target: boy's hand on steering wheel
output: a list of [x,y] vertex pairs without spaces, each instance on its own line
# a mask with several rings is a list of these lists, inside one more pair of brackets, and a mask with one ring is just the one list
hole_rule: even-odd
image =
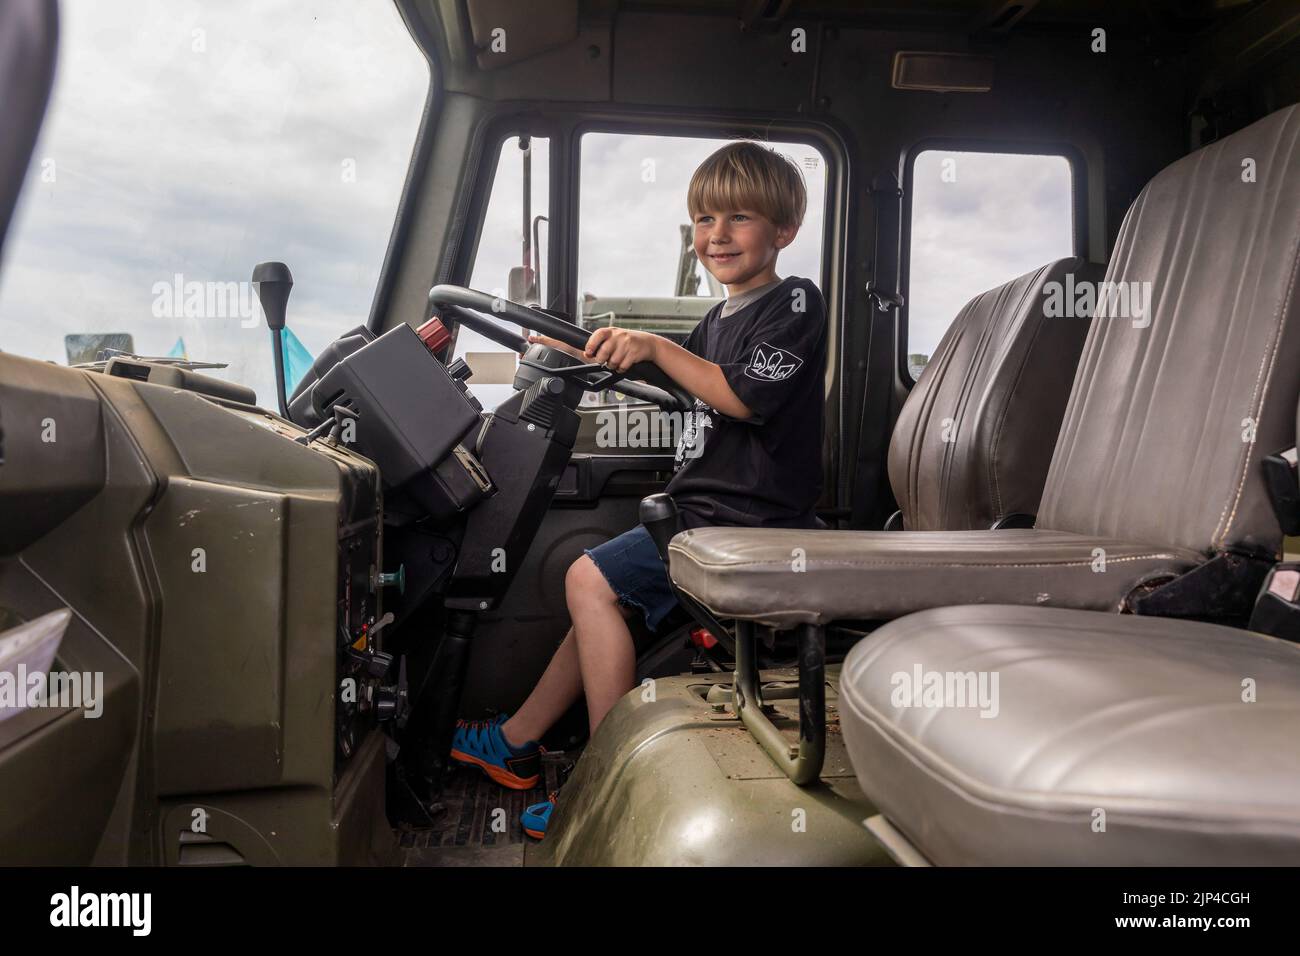
[[610,327],[603,327],[594,331],[586,345],[585,356],[588,361],[600,363],[617,372],[625,372],[634,365],[643,361],[654,362],[660,337],[649,332]]

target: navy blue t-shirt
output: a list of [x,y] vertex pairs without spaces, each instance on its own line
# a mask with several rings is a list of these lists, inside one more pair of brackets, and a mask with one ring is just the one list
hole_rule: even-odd
[[720,366],[732,390],[754,414],[750,420],[738,420],[722,414],[696,398],[694,411],[687,413],[677,449],[675,473],[666,490],[675,498],[685,528],[713,525],[764,527],[817,527],[814,510],[822,489],[822,445],[827,338],[825,305],[818,288],[809,280],[791,276],[729,316],[722,317],[722,302],[711,309],[682,344],[687,350]]

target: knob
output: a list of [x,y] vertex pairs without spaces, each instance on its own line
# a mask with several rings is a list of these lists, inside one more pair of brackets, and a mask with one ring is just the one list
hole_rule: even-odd
[[382,572],[377,577],[377,583],[379,587],[397,586],[399,593],[404,594],[405,586],[405,570],[403,563],[396,572]]
[[646,528],[653,540],[665,565],[668,561],[668,545],[672,538],[678,531],[680,526],[678,509],[671,496],[665,493],[658,493],[643,498],[640,504],[639,515],[641,522]]

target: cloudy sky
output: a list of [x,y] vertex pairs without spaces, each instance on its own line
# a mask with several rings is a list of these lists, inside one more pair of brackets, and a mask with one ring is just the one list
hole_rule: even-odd
[[[82,332],[128,332],[140,354],[167,354],[182,337],[190,358],[230,363],[221,375],[256,387],[263,404],[274,404],[268,332],[239,311],[186,317],[182,303],[159,303],[158,284],[246,282],[256,262],[275,258],[288,262],[296,281],[288,309],[289,325],[313,354],[368,315],[429,82],[427,67],[388,0],[63,0],[59,64],[53,97],[6,248],[0,280],[0,350],[65,362],[64,335]],[[971,296],[1069,251],[1069,179],[1064,159],[957,154],[955,183],[941,177],[943,153],[925,153],[916,163],[909,351],[929,353],[956,311]],[[689,174],[721,140],[591,133],[581,143],[579,288],[599,296],[672,295]],[[470,285],[489,291],[502,289],[521,252],[520,150],[506,141]],[[825,171],[821,157],[808,146],[774,143],[802,167],[810,202],[802,233],[778,263],[780,274],[820,277]],[[533,215],[546,214],[547,143],[533,147]],[[497,347],[466,333],[458,351]]]
[[929,355],[962,306],[976,295],[1053,260],[1073,255],[1070,166],[1062,156],[1048,156],[926,151],[916,157],[913,175],[912,226],[909,290],[909,331],[907,352]]
[[312,353],[367,317],[428,86],[428,69],[392,5],[384,0],[112,0],[63,0],[56,85],[0,272],[0,349],[65,362],[64,335],[75,332],[131,332],[142,354],[166,354],[182,336],[191,358],[230,362],[224,376],[256,386],[263,403],[273,403],[269,334],[264,327],[245,329],[240,316],[154,317],[155,283],[247,281],[256,262],[277,258],[289,264],[296,282],[288,307],[289,324]]

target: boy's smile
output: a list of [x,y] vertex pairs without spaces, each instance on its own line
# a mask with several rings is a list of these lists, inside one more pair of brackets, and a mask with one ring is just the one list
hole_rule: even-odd
[[776,279],[775,264],[778,251],[793,241],[797,228],[779,227],[758,213],[749,210],[703,211],[695,217],[693,246],[698,259],[727,289],[730,296],[767,284]]

